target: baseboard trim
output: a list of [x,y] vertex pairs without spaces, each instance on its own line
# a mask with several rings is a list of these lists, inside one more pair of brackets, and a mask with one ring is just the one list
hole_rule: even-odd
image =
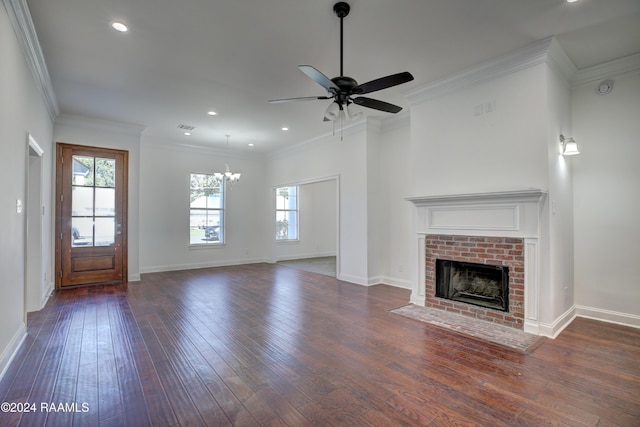
[[336,251],[332,252],[322,252],[303,254],[276,257],[276,261],[282,261],[295,260],[313,258],[327,257],[336,256]]
[[20,326],[6,347],[0,355],[0,381],[3,378],[9,366],[13,360],[17,352],[27,336],[27,331],[25,323],[21,323]]
[[412,282],[409,280],[407,280],[396,278],[385,276],[383,276],[380,282],[386,285],[392,286],[404,289],[412,289]]
[[40,310],[44,308],[54,290],[54,283],[50,282],[47,287],[42,297],[40,308]]
[[593,307],[581,306],[577,305],[576,308],[576,312],[577,316],[596,320],[637,328],[640,328],[640,316],[632,314],[601,309]]
[[572,305],[572,307],[550,324],[543,323],[539,323],[538,328],[538,335],[549,337],[554,339],[575,319],[576,315],[576,307]]
[[266,258],[256,258],[252,259],[246,259],[230,260],[215,262],[196,263],[188,264],[182,264],[158,266],[144,267],[140,268],[140,274],[150,273],[172,271],[188,270],[195,269],[217,267],[229,266],[247,264],[266,263],[270,261]]
[[369,286],[371,285],[368,278],[351,275],[348,274],[340,273],[337,277],[339,280],[359,285],[365,286]]

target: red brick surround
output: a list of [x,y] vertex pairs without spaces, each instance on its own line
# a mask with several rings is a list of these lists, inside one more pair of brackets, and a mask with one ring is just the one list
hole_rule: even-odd
[[[515,238],[464,236],[440,235],[426,235],[426,244],[425,305],[431,307],[490,321],[522,330],[524,319],[524,246],[523,239]],[[435,297],[435,265],[436,259],[440,259],[496,265],[509,266],[509,311],[505,312]]]

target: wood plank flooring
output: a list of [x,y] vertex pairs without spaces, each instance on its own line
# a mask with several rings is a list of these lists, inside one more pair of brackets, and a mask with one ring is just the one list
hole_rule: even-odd
[[[576,319],[556,340],[548,340],[528,356],[387,312],[408,302],[409,291],[382,285],[366,287],[345,283],[329,277],[276,265],[256,264],[252,265],[147,274],[137,283],[69,289],[57,292],[42,311],[28,315],[28,337],[0,383],[0,401],[14,405],[36,403],[35,412],[0,412],[0,426],[335,426],[640,426],[640,330],[586,319]],[[41,404],[71,404],[59,411],[42,410]]]

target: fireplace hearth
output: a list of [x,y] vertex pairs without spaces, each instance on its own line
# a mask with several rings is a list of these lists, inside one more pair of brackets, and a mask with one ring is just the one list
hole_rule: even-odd
[[436,259],[436,283],[435,296],[441,298],[503,311],[508,311],[509,305],[508,299],[509,291],[509,270],[508,266],[482,264],[441,259]]

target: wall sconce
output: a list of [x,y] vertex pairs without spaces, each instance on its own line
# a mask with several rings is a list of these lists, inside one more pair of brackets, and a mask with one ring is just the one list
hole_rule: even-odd
[[566,138],[561,134],[559,138],[561,145],[561,154],[565,156],[576,155],[580,153],[578,149],[577,144],[573,138],[573,137]]

